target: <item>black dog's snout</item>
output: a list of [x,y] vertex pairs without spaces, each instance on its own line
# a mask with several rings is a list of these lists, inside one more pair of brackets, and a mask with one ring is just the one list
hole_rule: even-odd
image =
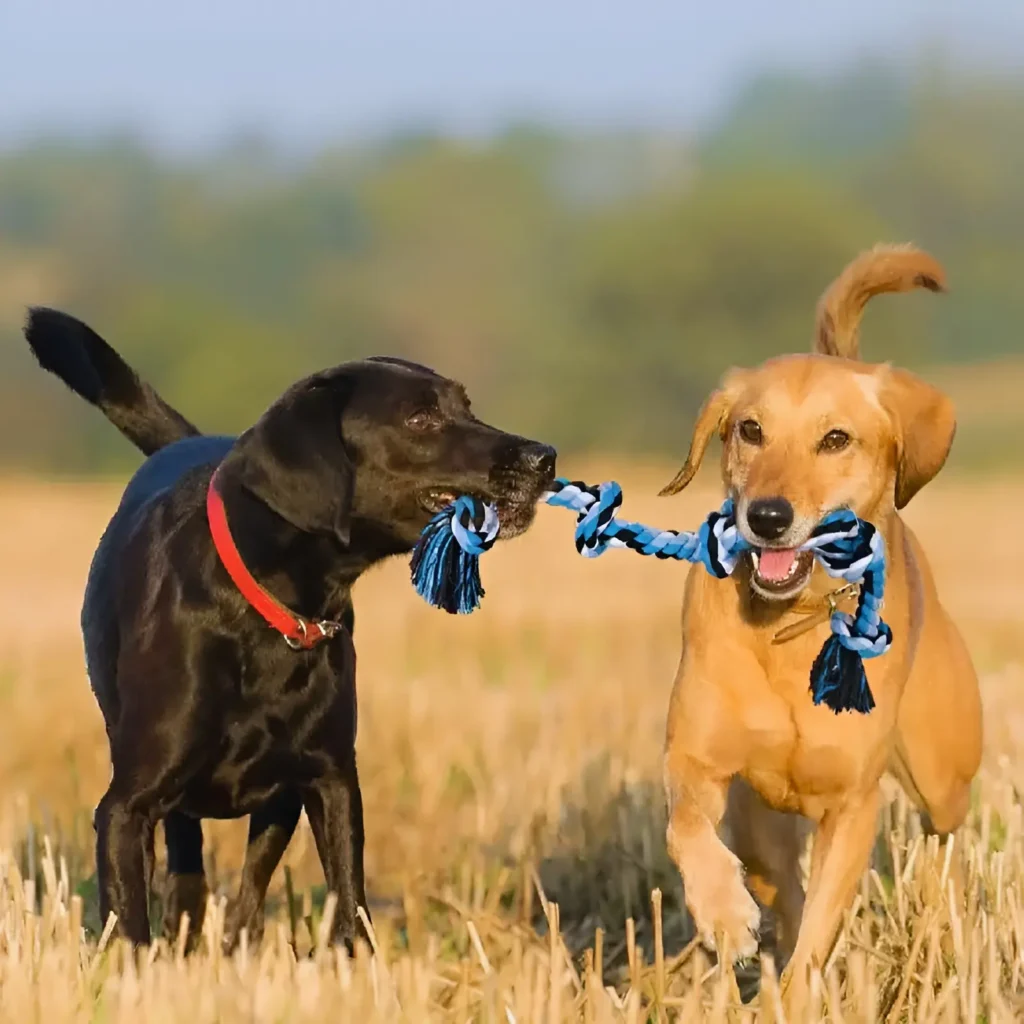
[[530,443],[523,447],[520,454],[520,461],[530,472],[549,477],[554,475],[557,454],[555,449],[548,445],[537,443]]
[[746,518],[751,531],[760,538],[766,540],[776,540],[784,534],[793,523],[794,511],[791,505],[786,499],[779,497],[754,500],[748,507]]

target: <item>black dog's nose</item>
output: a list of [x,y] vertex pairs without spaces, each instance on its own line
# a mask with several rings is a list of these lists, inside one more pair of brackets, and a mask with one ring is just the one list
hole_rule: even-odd
[[523,447],[520,454],[521,463],[530,471],[545,476],[553,476],[556,463],[556,450],[550,446],[531,442]]
[[779,497],[754,500],[748,507],[746,518],[751,531],[760,538],[766,540],[778,540],[793,523],[794,513],[792,506],[786,499]]

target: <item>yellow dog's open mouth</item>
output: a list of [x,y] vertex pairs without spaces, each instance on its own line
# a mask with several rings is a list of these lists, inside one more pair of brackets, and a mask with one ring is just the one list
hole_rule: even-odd
[[755,589],[769,597],[788,596],[802,589],[809,580],[813,567],[813,556],[812,552],[783,548],[763,548],[750,551],[752,570],[751,579]]

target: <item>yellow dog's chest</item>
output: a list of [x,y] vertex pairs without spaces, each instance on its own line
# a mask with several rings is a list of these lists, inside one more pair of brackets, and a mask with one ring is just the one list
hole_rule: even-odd
[[872,786],[885,766],[894,713],[883,698],[870,714],[846,712],[837,715],[825,706],[812,705],[806,677],[788,679],[765,699],[753,702],[744,715],[748,744],[743,774],[768,803],[777,809],[797,812],[817,820],[830,807],[850,794]]

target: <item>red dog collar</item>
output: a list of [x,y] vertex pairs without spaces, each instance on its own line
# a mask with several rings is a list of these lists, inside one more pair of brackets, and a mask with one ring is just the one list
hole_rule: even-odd
[[282,634],[286,642],[294,649],[311,649],[321,642],[331,638],[342,628],[340,623],[327,620],[311,621],[295,614],[275,598],[255,580],[246,567],[234,542],[228,525],[225,506],[217,485],[219,469],[212,476],[207,492],[207,514],[213,543],[221,562],[239,591],[248,602],[271,626]]

